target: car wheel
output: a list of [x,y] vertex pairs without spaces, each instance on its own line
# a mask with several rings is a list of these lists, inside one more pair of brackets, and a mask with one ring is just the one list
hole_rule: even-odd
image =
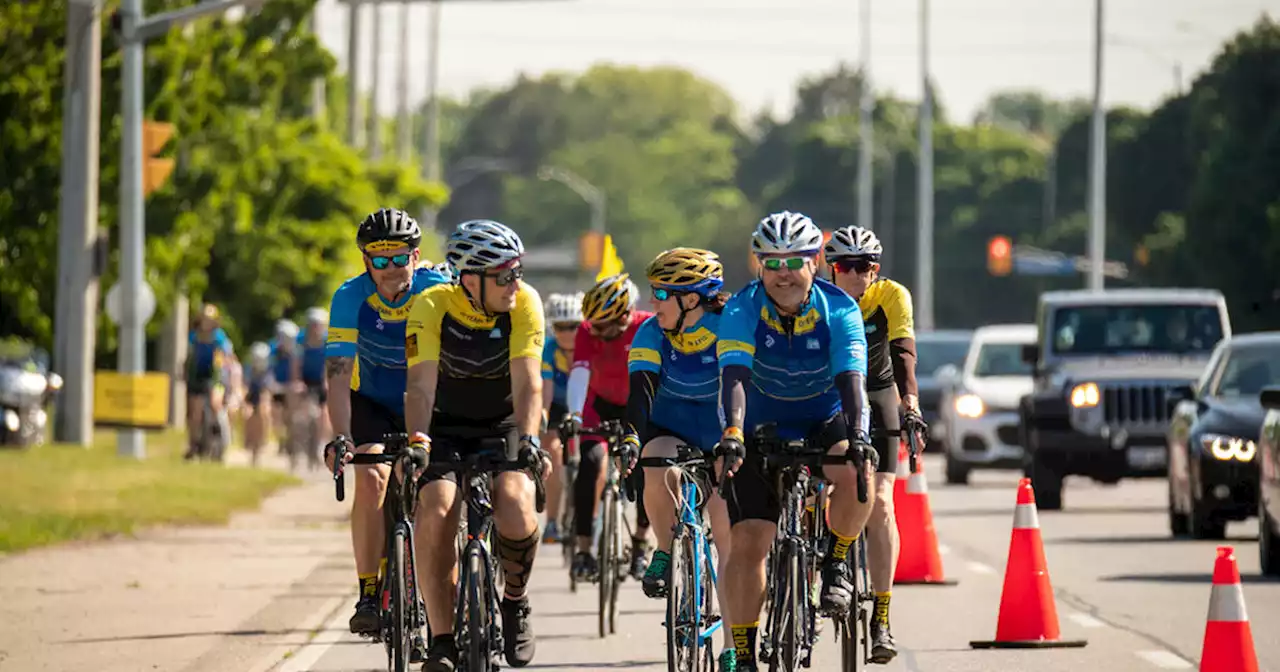
[[1269,517],[1264,505],[1259,503],[1259,539],[1261,572],[1265,575],[1275,577],[1280,577],[1280,534],[1276,534],[1277,521]]
[[1063,478],[1053,468],[1046,464],[1037,456],[1032,456],[1029,470],[1038,510],[1060,510],[1062,506],[1062,500]]
[[1169,522],[1171,534],[1175,537],[1184,537],[1188,535],[1190,530],[1190,522],[1188,514],[1177,510],[1174,488],[1172,479],[1168,479],[1168,506]]
[[950,452],[947,452],[945,465],[946,481],[949,485],[967,485],[970,471],[969,466],[953,458]]

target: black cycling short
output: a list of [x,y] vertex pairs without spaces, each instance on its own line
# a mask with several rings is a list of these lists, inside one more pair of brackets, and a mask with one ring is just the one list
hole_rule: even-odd
[[311,381],[305,383],[308,393],[316,399],[320,405],[324,405],[327,401],[327,391],[325,383],[322,381],[317,382]]
[[555,429],[568,413],[568,409],[566,405],[553,401],[548,412],[548,428]]
[[364,395],[352,390],[350,394],[352,442],[357,446],[382,443],[385,435],[390,434],[405,433],[406,429],[403,415]]
[[[287,397],[286,393],[281,392],[277,392],[272,395],[273,401],[278,405],[283,406],[286,402]],[[354,402],[353,404],[353,410],[354,408]]]
[[208,395],[216,384],[213,379],[205,378],[188,380],[186,389],[188,396],[199,396]]
[[901,434],[900,400],[897,387],[892,386],[881,389],[868,391],[867,397],[870,408],[871,443],[879,455],[878,473],[896,474],[898,463]]
[[[431,460],[445,462],[456,461],[463,456],[473,454],[481,450],[504,449],[506,460],[513,461],[519,457],[519,432],[511,418],[496,422],[482,422],[435,413],[433,417],[429,434],[431,438]],[[432,474],[424,478],[423,482],[438,480],[458,481],[456,471],[443,474]]]
[[[744,462],[730,481],[730,487],[726,496],[731,525],[735,525],[744,520],[763,520],[776,523],[781,511],[781,506],[775,478],[766,469],[762,455],[758,452],[750,435],[746,436],[747,452]],[[838,413],[831,418],[814,426],[808,436],[810,441],[827,450],[848,438],[843,413]]]

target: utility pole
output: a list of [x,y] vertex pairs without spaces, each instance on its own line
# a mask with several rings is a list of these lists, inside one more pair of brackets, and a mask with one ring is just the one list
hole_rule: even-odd
[[873,144],[873,126],[874,94],[872,87],[870,60],[870,0],[860,0],[861,16],[860,20],[861,38],[861,49],[860,126],[860,146],[858,176],[858,227],[873,229],[873,165],[872,160]]
[[370,103],[368,111],[366,136],[366,146],[371,160],[377,160],[381,158],[381,145],[380,118],[378,112],[378,104],[380,99],[382,52],[382,5],[380,0],[372,0],[373,24],[373,33],[371,51],[372,68],[371,81]]
[[919,154],[917,180],[917,270],[916,307],[915,315],[917,323],[922,330],[934,330],[934,253],[933,118],[933,106],[929,59],[929,0],[920,0],[919,32],[922,97],[919,115]]
[[360,148],[360,130],[363,125],[361,115],[362,108],[359,103],[359,91],[362,35],[361,22],[361,13],[362,5],[360,0],[348,0],[348,24],[347,105],[347,133],[349,145],[354,148]]
[[402,162],[407,162],[410,158],[412,146],[410,115],[408,97],[409,46],[409,3],[400,4],[400,16],[399,57],[397,91],[397,115],[396,138],[397,157]]
[[[145,372],[145,326],[150,317],[143,294],[152,293],[145,281],[145,206],[143,190],[143,134],[145,45],[147,40],[164,35],[172,28],[204,16],[247,4],[254,0],[208,0],[196,5],[148,17],[144,17],[142,0],[122,0],[118,14],[122,41],[121,87],[121,149],[119,218],[120,238],[120,263],[119,278],[121,298],[119,353],[119,372],[138,376]],[[139,459],[145,457],[145,439],[141,430],[134,428],[118,430],[118,454]],[[153,298],[149,308],[154,310]]]
[[55,441],[86,446],[91,442],[93,427],[93,379],[98,293],[96,246],[98,218],[99,152],[101,85],[101,27],[99,0],[73,0],[68,4],[66,66],[64,77],[64,115],[62,133],[61,193],[58,245],[58,274],[55,327],[54,369],[64,378],[54,430]]
[[[318,77],[313,80],[311,93],[312,97],[311,106],[312,117],[322,126],[327,114],[327,92],[324,77]],[[319,39],[320,34],[319,23],[319,10],[317,6],[312,11],[309,20],[310,29],[313,35]]]
[[[442,173],[441,164],[439,134],[439,101],[438,97],[439,73],[440,31],[442,4],[439,0],[431,0],[428,6],[427,97],[424,160],[425,179],[432,182],[439,181]],[[429,207],[424,214],[423,223],[430,230],[435,230],[438,225],[438,211]]]
[[1090,190],[1088,254],[1090,262],[1088,281],[1088,288],[1095,291],[1104,290],[1105,237],[1106,159],[1105,114],[1102,96],[1103,82],[1104,0],[1095,0],[1094,69],[1094,96],[1091,129],[1090,170]]

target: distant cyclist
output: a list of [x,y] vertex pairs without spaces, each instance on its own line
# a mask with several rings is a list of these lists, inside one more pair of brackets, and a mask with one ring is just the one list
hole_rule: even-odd
[[[537,435],[542,425],[542,379],[539,371],[545,336],[543,306],[537,291],[522,281],[524,245],[514,231],[499,222],[479,220],[460,223],[447,242],[447,260],[461,273],[457,282],[433,287],[417,295],[410,310],[406,346],[408,365],[405,414],[412,445],[429,450],[432,460],[453,461],[478,450],[481,440],[502,439],[509,461],[531,452],[542,456]],[[455,472],[422,483],[416,508],[415,541],[419,585],[423,587],[432,638],[424,672],[452,672],[458,665],[459,655],[454,636],[458,550],[455,542],[461,521]],[[536,648],[527,589],[539,545],[538,520],[530,477],[519,471],[494,474],[491,493],[494,510],[494,548],[502,570],[501,626],[505,660],[514,668],[531,663]]]
[[[319,411],[314,422],[314,437],[319,438],[328,435],[327,393],[325,371],[328,312],[321,308],[313,307],[306,312],[306,328],[298,338],[299,354],[293,358],[293,369],[291,375],[294,385],[305,390],[305,396],[300,396],[300,401],[305,404],[301,409],[309,410],[315,406]],[[319,445],[314,446],[299,446],[310,459],[314,459]]]
[[[406,322],[412,298],[423,289],[448,281],[448,277],[429,268],[416,268],[422,232],[416,221],[401,210],[384,208],[369,215],[359,226],[356,241],[363,255],[365,272],[346,281],[335,293],[330,307],[326,369],[329,388],[328,407],[336,438],[358,453],[382,453],[384,434],[404,432],[404,399],[406,387]],[[355,492],[351,516],[352,539],[360,596],[349,624],[352,633],[376,636],[379,630],[378,582],[386,535],[382,509],[390,468],[383,465],[360,465],[355,467]],[[422,660],[425,648],[419,640],[414,647],[414,660]],[[333,452],[325,448],[326,465],[332,468]]]
[[[185,459],[193,459],[199,452],[198,440],[202,433],[206,399],[213,413],[220,415],[224,406],[226,378],[226,361],[232,353],[230,340],[220,326],[220,311],[212,304],[204,304],[189,335],[189,348],[186,370],[187,401],[189,448]],[[223,431],[220,422],[217,431]]]
[[882,245],[872,231],[858,227],[845,227],[834,231],[825,248],[825,259],[831,265],[833,278],[838,286],[859,301],[868,343],[868,366],[867,393],[871,411],[872,444],[881,458],[876,476],[874,508],[867,525],[869,574],[876,596],[875,614],[871,624],[872,662],[886,664],[896,656],[896,646],[890,630],[889,611],[892,584],[899,551],[899,539],[894,514],[893,495],[901,430],[899,401],[907,414],[920,420],[917,386],[913,310],[910,292],[894,280],[879,276]]
[[280,452],[286,453],[289,439],[287,429],[296,397],[294,386],[294,361],[298,355],[299,329],[295,323],[286,319],[280,319],[275,326],[275,337],[269,342],[270,352],[270,365],[274,386],[272,397],[274,404],[273,414],[276,438],[280,445]]
[[[735,669],[755,671],[757,630],[766,587],[766,561],[776,534],[780,505],[776,483],[747,434],[763,423],[776,423],[778,435],[786,439],[809,439],[835,455],[857,445],[869,451],[865,384],[866,342],[858,304],[836,286],[816,277],[816,258],[823,245],[822,231],[805,215],[783,211],[762,219],[752,235],[752,250],[761,264],[760,276],[730,300],[720,320],[718,351],[721,370],[721,402],[726,425],[719,444],[730,453],[728,507],[732,523],[731,548],[725,571],[724,593],[735,649]],[[870,514],[871,505],[858,502],[854,465],[826,466],[821,473],[834,485],[828,511],[834,541],[821,569],[820,611],[829,614],[843,614],[851,604],[853,589],[851,570],[845,559]]]
[[[543,401],[548,428],[543,432],[542,443],[555,464],[565,464],[559,433],[553,428],[567,416],[567,384],[573,356],[574,339],[582,320],[581,306],[583,294],[556,294],[549,295],[545,310],[550,333],[543,350],[541,370],[544,382]],[[558,476],[547,481],[546,527],[543,536],[544,543],[561,542],[561,531],[558,526],[563,495],[564,480]]]
[[[720,313],[729,297],[720,291],[723,285],[723,266],[716,254],[702,249],[678,248],[660,253],[646,269],[656,314],[640,325],[629,354],[630,388],[627,410],[629,432],[623,444],[630,450],[623,462],[630,466],[643,445],[643,457],[675,457],[680,444],[710,452],[719,441],[721,430],[719,407],[719,367],[715,356]],[[641,585],[646,595],[653,598],[665,598],[670,581],[670,554],[680,490],[678,469],[648,468],[643,496],[657,544]],[[710,489],[702,473],[706,504],[720,561],[729,557],[729,519],[724,501]],[[734,648],[728,628],[723,628],[727,648]]]
[[[634,309],[640,292],[626,273],[601,279],[584,296],[582,310],[585,319],[575,335],[574,362],[569,379],[567,393],[569,416],[563,426],[571,434],[577,434],[583,426],[591,427],[608,420],[625,421],[628,393],[628,357],[633,339],[641,324],[654,313]],[[596,576],[599,562],[592,552],[593,525],[605,480],[603,465],[604,446],[600,437],[584,436],[582,440],[579,469],[574,486],[575,531],[578,547],[572,571],[580,578],[588,580]],[[631,545],[632,556],[630,574],[640,580],[647,569],[646,555],[649,523],[642,498],[637,503],[637,522]]]
[[256,467],[259,463],[262,449],[266,442],[270,429],[270,399],[272,380],[269,366],[270,346],[263,342],[256,342],[250,348],[250,357],[245,377],[246,381],[245,402],[241,409],[245,427],[245,446],[251,456],[251,462]]

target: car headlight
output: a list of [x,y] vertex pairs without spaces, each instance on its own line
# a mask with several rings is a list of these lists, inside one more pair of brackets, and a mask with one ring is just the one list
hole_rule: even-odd
[[1201,435],[1200,440],[1205,450],[1216,459],[1222,461],[1228,461],[1233,460],[1243,462],[1252,461],[1257,451],[1256,441],[1232,436],[1207,433]]
[[967,418],[980,418],[985,412],[985,405],[981,398],[973,394],[963,394],[955,399],[954,404],[955,411],[959,416]]
[[1099,404],[1100,398],[1099,390],[1096,384],[1092,382],[1077,384],[1072,390],[1070,396],[1070,402],[1073,407],[1078,408],[1088,408],[1095,407]]

